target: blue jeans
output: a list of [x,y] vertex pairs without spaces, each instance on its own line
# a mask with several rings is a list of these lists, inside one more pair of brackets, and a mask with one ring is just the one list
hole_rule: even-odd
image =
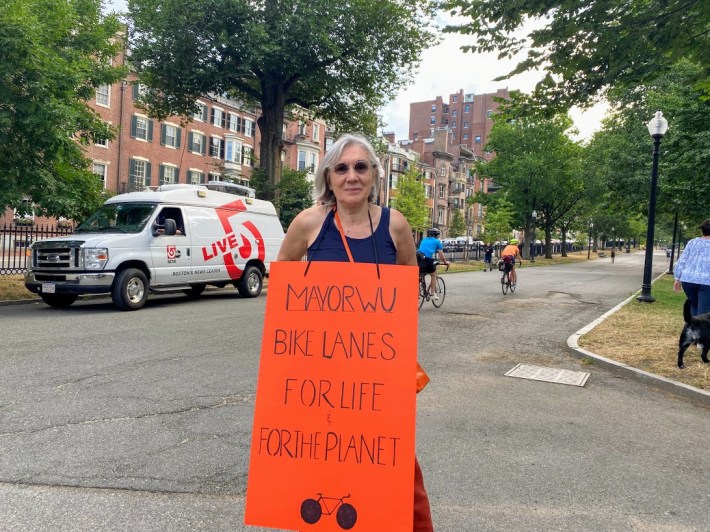
[[686,282],[681,282],[683,290],[691,303],[691,315],[694,316],[710,312],[710,285],[699,284]]

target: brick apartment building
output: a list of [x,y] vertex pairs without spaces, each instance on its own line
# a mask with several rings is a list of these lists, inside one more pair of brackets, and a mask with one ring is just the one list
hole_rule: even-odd
[[507,88],[498,90],[494,93],[484,94],[463,93],[463,90],[450,94],[446,102],[442,96],[428,101],[410,103],[409,140],[434,137],[434,131],[440,128],[448,128],[451,133],[450,145],[459,145],[471,150],[474,156],[487,159],[491,156],[483,151],[485,145],[492,126],[492,116],[497,110],[499,104],[494,101],[494,97],[507,99],[509,95]]

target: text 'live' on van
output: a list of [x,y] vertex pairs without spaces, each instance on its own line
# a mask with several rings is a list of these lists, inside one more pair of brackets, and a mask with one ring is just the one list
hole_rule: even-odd
[[199,296],[209,284],[220,288],[233,283],[242,297],[257,297],[262,290],[264,277],[268,276],[271,262],[275,260],[284,236],[283,228],[271,203],[253,198],[212,190],[200,185],[163,185],[154,191],[134,192],[115,196],[106,201],[102,207],[76,228],[75,234],[35,242],[31,247],[31,264],[25,276],[25,286],[53,307],[69,306],[82,294],[110,293],[115,306],[122,310],[135,310],[144,306],[149,292],[156,293],[182,291],[193,297]]

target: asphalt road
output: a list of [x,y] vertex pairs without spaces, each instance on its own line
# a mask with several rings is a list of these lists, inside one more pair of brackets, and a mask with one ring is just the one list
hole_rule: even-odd
[[[546,268],[521,268],[517,293],[503,297],[496,272],[476,272],[446,275],[448,294],[441,310],[426,303],[419,315],[419,358],[433,380],[418,398],[418,454],[431,500],[436,531],[523,530],[708,530],[710,459],[706,442],[710,427],[710,409],[599,367],[580,364],[566,346],[567,337],[641,288],[643,254],[619,254],[613,266],[608,259]],[[242,525],[251,427],[265,297],[245,301],[232,292],[211,292],[195,302],[180,296],[155,297],[139,312],[121,313],[106,300],[82,301],[63,311],[37,303],[0,307],[0,531],[90,531],[259,530]],[[591,373],[585,387],[578,387],[505,377],[505,373],[519,362]],[[659,273],[665,265],[664,255],[658,253],[654,270]]]

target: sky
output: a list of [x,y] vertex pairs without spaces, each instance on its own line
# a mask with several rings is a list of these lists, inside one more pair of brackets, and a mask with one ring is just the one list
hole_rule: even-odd
[[[483,54],[464,53],[459,49],[470,37],[453,34],[445,34],[441,43],[425,51],[411,83],[400,91],[393,100],[382,109],[381,117],[384,124],[383,131],[394,131],[396,140],[405,140],[408,136],[409,114],[409,104],[414,102],[432,100],[441,95],[446,100],[450,94],[463,90],[466,93],[478,94],[494,92],[500,88],[530,92],[537,81],[543,77],[541,72],[528,72],[503,81],[492,80],[511,71],[517,63],[519,59],[499,60],[495,53]],[[580,133],[573,138],[580,140],[588,139],[598,130],[606,108],[605,104],[600,104],[585,112],[574,108],[569,113]],[[107,0],[109,9],[121,12],[127,11],[126,0]],[[440,26],[450,21],[443,17],[438,20]]]

